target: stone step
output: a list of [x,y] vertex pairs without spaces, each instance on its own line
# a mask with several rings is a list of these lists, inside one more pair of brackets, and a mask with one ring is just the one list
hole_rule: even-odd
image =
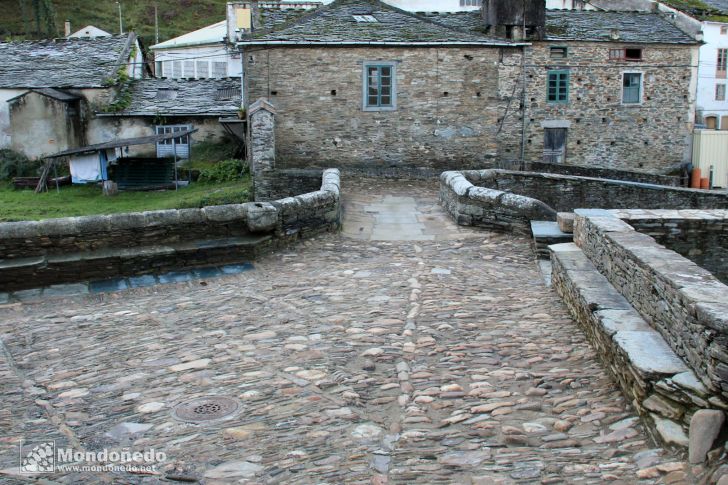
[[77,253],[57,254],[31,258],[0,260],[0,292],[6,292],[97,279],[148,274],[156,274],[175,269],[245,261],[253,259],[272,237],[271,235],[251,235],[219,239],[187,241],[163,245],[120,248],[107,248]]
[[[693,373],[667,343],[660,333],[653,329],[630,304],[595,267],[578,246],[572,243],[550,245],[552,264],[552,285],[566,304],[576,321],[583,329],[605,366],[616,379],[629,400],[646,419],[646,423],[654,436],[668,444],[686,445],[686,423],[680,419],[688,414],[687,409],[690,405],[690,391],[685,389],[669,397],[677,400],[658,398],[669,402],[671,408],[662,410],[652,404],[657,400],[654,396],[665,390],[665,383],[681,382],[680,374]],[[664,426],[665,420],[672,421],[672,425]]]
[[531,231],[533,238],[534,249],[540,259],[549,259],[549,251],[548,247],[553,244],[573,242],[573,235],[562,231],[559,227],[558,223],[554,221],[530,221]]

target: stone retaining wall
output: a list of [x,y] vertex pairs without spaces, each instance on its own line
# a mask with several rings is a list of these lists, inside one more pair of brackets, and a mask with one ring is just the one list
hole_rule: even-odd
[[654,238],[636,231],[609,211],[576,210],[575,241],[596,267],[654,329],[660,333],[677,355],[681,357],[710,392],[728,397],[728,288],[705,269],[657,243]]
[[[327,169],[320,178],[320,190],[272,201],[207,207],[199,209],[187,209],[65,218],[0,224],[0,292],[99,277],[98,272],[107,268],[106,277],[146,273],[162,267],[161,260],[169,260],[169,265],[179,264],[189,257],[201,264],[205,258],[203,253],[224,255],[227,240],[232,248],[246,246],[248,254],[257,254],[321,232],[337,230],[340,224],[340,178],[338,169]],[[159,268],[153,268],[155,258],[160,259]],[[184,253],[184,257],[174,258],[177,253]]]
[[491,229],[526,234],[530,234],[529,220],[556,220],[556,212],[570,212],[577,208],[656,208],[677,209],[728,208],[728,194],[634,182],[563,175],[493,169],[489,170],[444,172],[440,178],[440,198],[443,205],[459,224],[481,226]]

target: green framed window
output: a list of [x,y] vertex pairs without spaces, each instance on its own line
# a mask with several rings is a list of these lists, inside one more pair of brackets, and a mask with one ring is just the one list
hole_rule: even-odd
[[364,77],[363,108],[367,111],[384,111],[396,109],[396,78],[395,74],[396,66],[394,62],[372,62],[370,63],[364,63]]
[[569,70],[549,70],[547,77],[547,101],[550,103],[568,103],[569,93]]

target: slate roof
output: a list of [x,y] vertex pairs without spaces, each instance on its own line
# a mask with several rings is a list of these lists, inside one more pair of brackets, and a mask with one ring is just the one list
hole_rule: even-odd
[[570,11],[547,11],[546,20],[546,35],[548,40],[591,41],[611,41],[610,34],[614,28],[619,32],[619,42],[679,44],[696,44],[696,40],[660,15],[655,13],[629,12]]
[[[639,12],[556,10],[546,10],[546,40],[585,41],[607,42],[612,41],[611,34],[615,28],[620,34],[619,43],[639,43],[696,44],[696,40],[658,14]],[[456,12],[454,13],[428,13],[422,14],[427,18],[455,29],[476,32],[482,28],[482,21],[479,12]]]
[[[295,44],[318,45],[418,45],[443,44],[520,45],[507,40],[488,37],[481,33],[454,29],[409,12],[404,11],[376,0],[335,0],[334,2],[307,14],[295,21],[287,23],[278,28],[253,34],[252,38],[241,40],[239,45],[288,45]],[[377,22],[357,22],[354,16],[373,16]]]
[[155,144],[162,141],[180,137],[195,133],[199,130],[191,128],[171,133],[150,135],[149,136],[121,139],[115,139],[115,140],[87,146],[69,149],[44,157],[47,158],[56,158],[83,153],[88,153],[117,148],[148,144]]
[[62,39],[38,41],[8,42],[0,42],[0,88],[97,88],[104,87],[104,83],[115,75],[121,65],[126,64],[136,37],[132,32],[128,35],[89,39]]
[[130,86],[131,92],[131,103],[125,110],[113,113],[98,113],[99,116],[154,116],[158,115],[167,116],[223,116],[236,115],[240,108],[242,100],[240,78],[235,78],[221,79],[189,80],[185,79],[145,79],[133,81]]
[[71,93],[53,88],[39,88],[37,89],[32,89],[20,95],[15,97],[8,100],[8,102],[12,102],[20,99],[26,96],[31,93],[37,93],[51,98],[59,101],[66,102],[75,101],[81,99],[80,97]]

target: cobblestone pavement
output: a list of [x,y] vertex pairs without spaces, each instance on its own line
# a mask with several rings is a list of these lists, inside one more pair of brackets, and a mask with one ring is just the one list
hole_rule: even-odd
[[[398,483],[637,483],[690,483],[693,470],[671,453],[652,448],[640,424],[555,294],[545,287],[527,240],[455,226],[435,207],[435,185],[345,181],[346,226],[342,234],[319,237],[256,262],[254,271],[207,280],[0,307],[0,335],[5,346],[0,353],[1,399],[0,481],[17,481],[18,440],[52,440],[84,450],[156,449],[168,455],[155,474],[72,472],[49,475],[47,480],[68,483],[149,483],[198,480],[207,483]],[[238,398],[243,410],[230,419],[201,425],[182,422],[171,416],[172,407],[189,399],[211,395]],[[410,229],[390,226],[382,211],[362,212],[360,207],[384,207],[390,204],[406,205],[417,214]],[[388,240],[395,234],[416,240]]]

